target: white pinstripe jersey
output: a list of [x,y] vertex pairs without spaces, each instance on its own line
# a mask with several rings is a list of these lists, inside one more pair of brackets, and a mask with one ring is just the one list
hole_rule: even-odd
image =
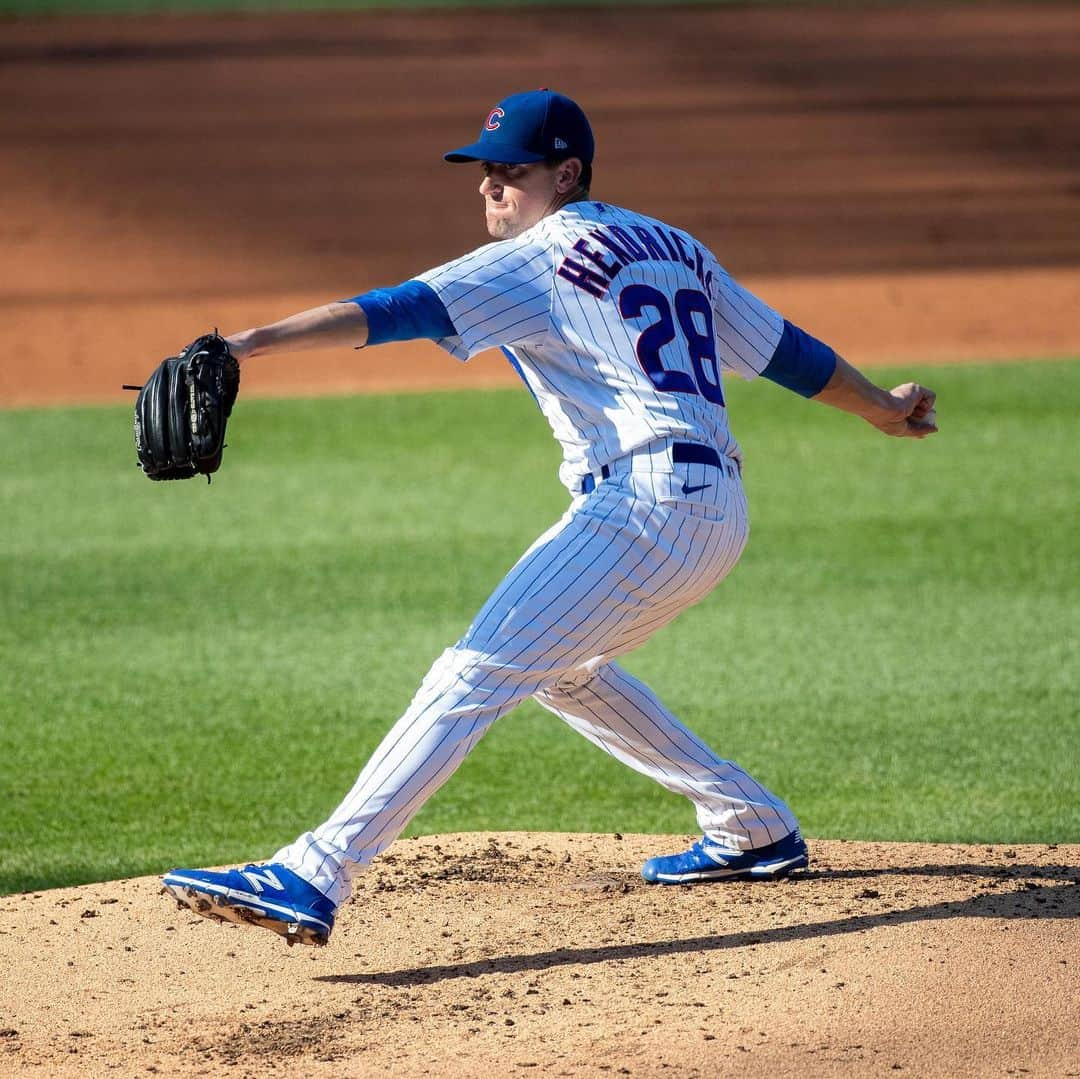
[[752,379],[767,366],[783,333],[783,317],[735,282],[710,251],[683,231],[630,211],[596,201],[570,204],[514,239],[492,243],[416,278],[430,286],[443,303],[458,334],[436,342],[462,361],[490,347],[502,347],[532,392],[564,450],[560,478],[571,491],[577,491],[581,477],[643,445],[665,437],[704,443],[738,459],[739,449],[729,430],[721,383],[722,369]]

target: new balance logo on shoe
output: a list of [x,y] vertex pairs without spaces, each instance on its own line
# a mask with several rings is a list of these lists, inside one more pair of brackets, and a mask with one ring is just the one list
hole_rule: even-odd
[[283,887],[281,881],[270,869],[257,872],[252,870],[241,871],[241,875],[248,881],[256,893],[261,893],[266,886],[281,891]]

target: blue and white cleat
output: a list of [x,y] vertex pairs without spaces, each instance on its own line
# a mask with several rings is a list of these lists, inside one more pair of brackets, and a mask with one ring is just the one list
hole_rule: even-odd
[[642,869],[642,875],[647,883],[680,884],[747,879],[776,879],[809,865],[808,847],[797,830],[780,840],[765,847],[741,852],[717,845],[705,838],[694,843],[688,851],[674,855],[657,857],[647,860]]
[[174,898],[180,906],[210,919],[261,926],[283,936],[288,944],[325,945],[334,926],[335,906],[326,896],[285,866],[276,862],[222,871],[176,869],[163,876],[164,892]]

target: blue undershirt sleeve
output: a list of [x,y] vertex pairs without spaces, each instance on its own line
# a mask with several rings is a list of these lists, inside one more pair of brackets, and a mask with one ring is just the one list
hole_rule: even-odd
[[825,387],[835,370],[837,357],[833,349],[785,319],[783,334],[769,363],[762,372],[762,376],[807,398],[815,396]]
[[368,345],[377,345],[389,342],[422,339],[436,340],[457,335],[445,306],[430,286],[417,280],[411,280],[393,287],[376,289],[344,301],[356,303],[364,310],[368,324]]

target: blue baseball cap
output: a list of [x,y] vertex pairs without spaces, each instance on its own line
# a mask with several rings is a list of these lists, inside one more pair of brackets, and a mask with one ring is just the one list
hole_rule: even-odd
[[485,161],[506,164],[519,164],[539,162],[551,157],[579,157],[584,164],[591,164],[594,153],[594,140],[590,125],[582,109],[568,97],[545,88],[511,95],[498,103],[487,115],[478,141],[445,154],[445,160],[454,163]]

